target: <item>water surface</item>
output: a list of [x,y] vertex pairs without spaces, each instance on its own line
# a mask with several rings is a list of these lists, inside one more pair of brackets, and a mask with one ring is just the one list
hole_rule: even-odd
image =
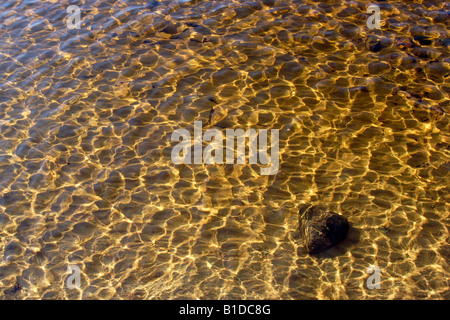
[[[450,153],[449,116],[449,4],[442,1],[399,1],[379,2],[383,22],[380,31],[366,28],[368,1],[230,1],[92,1],[1,1],[0,7],[0,298],[8,299],[449,299],[449,185]],[[172,131],[182,128],[192,130],[194,121],[207,123],[205,129],[278,129],[280,133],[280,170],[273,176],[260,175],[261,165],[176,165],[171,161]],[[321,205],[345,216],[353,228],[345,242],[322,254],[309,257],[297,235],[299,206],[306,204]],[[70,289],[66,286],[67,268],[73,264],[81,269],[81,289]],[[380,266],[382,288],[370,290],[366,285],[368,266]],[[81,6],[81,29],[67,29],[68,5]]]

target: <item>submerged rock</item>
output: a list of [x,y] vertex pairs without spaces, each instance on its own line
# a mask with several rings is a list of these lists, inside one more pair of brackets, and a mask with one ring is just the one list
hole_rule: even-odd
[[347,236],[349,225],[347,220],[345,217],[329,211],[322,207],[316,206],[309,207],[305,207],[300,210],[300,230],[305,246],[306,251],[310,254],[316,254],[324,251],[336,245],[344,240]]

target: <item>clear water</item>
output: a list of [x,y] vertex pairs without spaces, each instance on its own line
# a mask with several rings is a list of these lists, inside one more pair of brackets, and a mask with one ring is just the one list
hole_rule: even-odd
[[[450,166],[449,103],[449,4],[442,1],[379,1],[382,23],[380,30],[366,28],[368,1],[230,1],[29,1],[1,1],[0,7],[0,299],[406,299],[449,299],[449,172]],[[280,167],[276,175],[260,175],[260,164],[175,165],[171,160],[171,133],[180,128],[191,130],[196,120],[218,129],[279,129]],[[308,256],[297,233],[299,207],[304,204],[322,205],[346,217],[352,226],[346,241],[322,254]],[[67,28],[67,8],[71,3],[81,6],[81,29]],[[374,264],[381,269],[380,289],[367,289],[367,268]],[[80,289],[67,288],[68,266],[80,267]]]

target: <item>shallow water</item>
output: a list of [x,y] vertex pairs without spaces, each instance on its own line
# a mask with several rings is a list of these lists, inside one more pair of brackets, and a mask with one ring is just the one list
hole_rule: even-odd
[[[449,299],[449,172],[450,168],[449,99],[449,4],[442,1],[380,1],[382,24],[380,31],[366,27],[368,1],[115,1],[2,1],[0,5],[0,297],[4,299],[351,299]],[[177,129],[192,129],[195,120],[216,129],[279,129],[280,165],[276,175],[260,175],[260,164],[173,164],[171,134]],[[304,204],[322,205],[347,217],[352,227],[346,241],[320,255],[308,256],[298,235],[298,210]],[[68,29],[66,9],[71,3],[81,6],[81,29]],[[367,289],[366,281],[371,264],[381,268],[380,289]],[[68,266],[80,267],[80,289],[67,288]]]

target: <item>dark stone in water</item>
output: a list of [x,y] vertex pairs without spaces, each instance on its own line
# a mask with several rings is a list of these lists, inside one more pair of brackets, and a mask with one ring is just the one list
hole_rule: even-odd
[[373,52],[378,52],[382,50],[383,48],[382,44],[379,42],[372,44],[369,45],[369,50]]
[[328,211],[325,208],[317,206],[313,206],[311,207],[305,207],[300,210],[300,231],[305,244],[306,251],[310,254],[316,254],[324,251],[336,245],[344,240],[347,236],[349,225],[347,219],[344,217],[335,213]]
[[385,38],[377,38],[369,36],[366,43],[368,49],[372,52],[379,52],[383,49],[391,46],[392,44],[392,40]]
[[424,36],[414,36],[414,40],[419,42],[421,46],[422,45],[432,45],[433,41],[428,37]]

